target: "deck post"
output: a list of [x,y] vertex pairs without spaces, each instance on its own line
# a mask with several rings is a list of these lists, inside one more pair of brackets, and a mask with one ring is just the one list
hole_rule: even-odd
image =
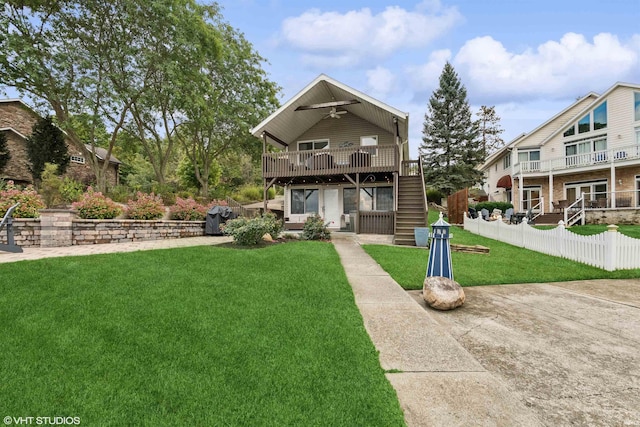
[[360,233],[360,172],[356,173],[356,208],[355,228],[356,235]]

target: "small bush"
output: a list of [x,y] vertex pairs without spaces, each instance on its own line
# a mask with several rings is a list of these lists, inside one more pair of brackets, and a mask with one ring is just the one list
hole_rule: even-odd
[[20,204],[13,213],[13,218],[37,218],[39,215],[39,210],[45,208],[45,204],[41,197],[32,186],[28,186],[24,190],[14,185],[12,180],[6,182],[5,187],[0,192],[0,219],[3,217],[9,208],[19,202]]
[[58,165],[50,163],[45,163],[43,171],[41,173],[41,180],[39,189],[45,204],[47,208],[51,208],[60,205],[63,201],[61,194],[61,189],[63,184],[63,180],[58,174]]
[[72,203],[80,200],[82,196],[83,192],[84,184],[70,177],[65,177],[60,188],[60,193],[62,198],[64,202],[68,203]]
[[[248,185],[240,188],[237,192],[232,195],[232,198],[242,203],[250,202],[254,202],[263,200],[263,188],[258,186],[252,186]],[[275,196],[275,191],[267,193],[269,198]],[[273,196],[270,195],[273,194]]]
[[263,214],[263,219],[268,229],[267,233],[268,232],[273,239],[277,239],[282,231],[284,227],[283,221],[278,219],[275,214],[271,212],[266,212],[268,213]]
[[269,232],[269,227],[263,217],[257,217],[249,219],[244,217],[241,217],[236,219],[230,220],[225,223],[222,228],[224,234],[231,235],[233,238],[235,243],[245,246],[249,246],[256,245],[261,242],[264,235]]
[[308,217],[304,225],[303,232],[301,238],[304,240],[330,240],[330,232],[327,227],[328,223],[325,223],[323,219],[317,214]]
[[186,198],[176,197],[175,204],[170,207],[170,217],[175,220],[192,221],[202,221],[206,219],[207,207],[197,202],[192,197]]
[[128,206],[127,211],[127,217],[131,219],[140,220],[152,220],[161,218],[164,214],[165,210],[161,197],[153,194],[147,194],[137,191],[136,200],[129,200],[127,203]]
[[478,213],[483,209],[487,209],[491,213],[495,209],[500,209],[504,213],[508,209],[513,207],[512,203],[502,202],[482,202],[472,206],[468,206],[474,208]]
[[133,197],[133,192],[128,186],[124,185],[116,185],[110,189],[108,193],[110,198],[114,201],[120,203],[125,203]]
[[432,202],[437,204],[440,205],[442,201],[442,198],[446,196],[440,191],[436,189],[427,189],[426,194],[427,200],[428,202]]
[[80,218],[87,219],[113,219],[122,213],[122,208],[119,206],[109,198],[105,196],[100,192],[94,192],[90,185],[78,202],[73,203],[73,208],[77,210]]

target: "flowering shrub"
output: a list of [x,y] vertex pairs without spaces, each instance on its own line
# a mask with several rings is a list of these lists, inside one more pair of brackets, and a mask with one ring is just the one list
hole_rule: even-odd
[[174,205],[170,207],[170,213],[171,219],[177,220],[194,221],[202,221],[206,219],[207,210],[214,206],[227,206],[227,202],[223,200],[214,200],[206,206],[197,202],[190,197],[185,199],[176,196],[176,201]]
[[176,196],[176,200],[174,205],[170,207],[170,217],[175,220],[196,221],[203,221],[206,217],[207,207],[197,202],[191,198],[184,199]]
[[13,218],[35,218],[39,216],[39,210],[45,208],[45,205],[40,195],[34,190],[32,186],[29,186],[22,190],[15,186],[13,181],[8,181],[2,191],[0,191],[0,219],[3,217],[9,208],[19,202],[20,204],[13,213]]
[[148,194],[137,192],[136,200],[129,200],[127,204],[128,205],[127,212],[127,217],[132,219],[141,220],[152,220],[161,218],[164,214],[165,208],[163,204],[162,199],[159,195],[157,197],[154,193]]
[[94,192],[90,185],[79,201],[72,204],[73,208],[77,210],[80,218],[87,219],[113,219],[122,213],[122,209],[114,202],[109,198],[105,196],[100,192]]
[[330,232],[327,228],[328,222],[326,225],[322,218],[317,213],[315,215],[308,217],[304,225],[303,230],[302,236],[301,236],[303,240],[330,240]]

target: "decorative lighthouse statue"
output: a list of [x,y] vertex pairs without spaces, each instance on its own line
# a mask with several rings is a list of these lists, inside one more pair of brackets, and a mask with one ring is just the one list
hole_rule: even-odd
[[450,225],[444,221],[442,212],[440,212],[438,221],[432,224],[432,232],[430,236],[432,239],[430,247],[428,263],[426,277],[444,277],[454,281],[452,268],[450,244],[449,240],[451,237],[449,233]]

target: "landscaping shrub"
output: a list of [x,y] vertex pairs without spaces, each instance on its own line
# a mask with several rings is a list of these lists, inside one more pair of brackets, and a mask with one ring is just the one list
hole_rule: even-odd
[[41,173],[41,180],[39,188],[39,191],[47,208],[51,208],[62,203],[61,189],[63,184],[63,180],[58,174],[58,165],[51,163],[45,163],[43,170]]
[[175,204],[170,207],[170,218],[175,220],[194,221],[202,221],[206,219],[206,213],[209,209],[207,207],[197,202],[192,197],[186,198],[176,197]]
[[500,209],[504,213],[508,209],[513,207],[512,203],[502,202],[481,202],[475,205],[468,206],[475,209],[479,213],[483,208],[488,210],[490,214],[495,209]]
[[247,218],[241,217],[236,219],[230,220],[225,223],[222,228],[224,234],[231,235],[236,243],[240,245],[247,246],[256,245],[261,242],[264,235],[269,232],[269,227],[263,217]]
[[325,223],[323,219],[317,214],[308,217],[304,224],[302,236],[301,236],[303,240],[330,240],[330,232],[327,227],[328,223]]
[[45,208],[45,204],[41,197],[31,185],[22,190],[14,184],[11,180],[6,182],[5,188],[0,191],[0,219],[4,216],[8,209],[16,203],[20,203],[13,214],[13,218],[35,218],[39,216],[39,210]]
[[105,196],[100,192],[95,192],[90,185],[85,193],[78,202],[73,203],[73,208],[77,210],[80,218],[87,219],[113,219],[122,213],[122,208],[119,206],[109,198]]
[[427,189],[426,192],[427,201],[435,203],[439,205],[441,204],[442,200],[445,196],[442,192],[436,189]]
[[108,193],[110,198],[114,201],[120,203],[125,203],[133,197],[133,192],[131,188],[125,185],[117,185],[109,189]]
[[[247,185],[242,187],[230,197],[237,201],[243,203],[260,201],[263,200],[263,187]],[[267,193],[267,199],[274,199],[276,192],[272,186]]]
[[147,194],[137,191],[136,200],[129,200],[127,203],[128,206],[127,211],[127,217],[131,219],[140,220],[152,220],[162,218],[165,211],[165,207],[160,196],[153,195],[155,193]]
[[284,224],[282,220],[278,219],[276,215],[272,212],[268,212],[263,215],[263,219],[268,229],[267,233],[268,232],[273,239],[277,239],[284,228]]
[[70,177],[65,177],[60,188],[60,193],[62,198],[64,202],[68,203],[72,203],[80,200],[83,193],[84,184]]

